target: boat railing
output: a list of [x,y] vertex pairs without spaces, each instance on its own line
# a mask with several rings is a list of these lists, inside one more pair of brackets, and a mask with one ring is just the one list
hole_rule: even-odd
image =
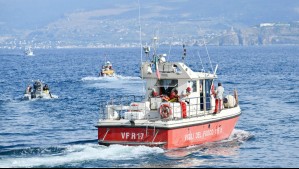
[[[186,118],[205,116],[213,113],[215,108],[215,99],[211,95],[196,97],[183,98],[176,102],[163,101],[161,97],[150,98],[146,103],[143,96],[135,96],[126,96],[111,98],[107,101],[100,105],[100,119],[112,119],[116,120],[125,119],[135,119],[158,120],[174,120]],[[167,118],[162,118],[160,112],[161,106],[166,104],[171,108],[171,112]],[[222,108],[225,109],[223,102],[222,104]],[[157,106],[152,106],[154,102]],[[185,106],[184,110],[183,107],[182,102]],[[235,98],[236,96],[229,95]],[[232,106],[234,107],[237,105],[235,104]]]
[[[204,105],[203,98],[204,98],[202,95],[201,97],[197,97],[187,98],[181,99],[180,102],[169,102],[172,108],[172,112],[171,117],[166,120],[175,120],[185,118],[195,117],[204,116],[212,113],[212,111],[214,108],[214,107],[211,101],[212,99],[210,98],[206,99],[206,101]],[[186,108],[185,111],[182,107],[181,102],[182,102],[185,104]]]
[[[159,108],[155,109],[150,109],[150,102],[142,102],[145,97],[139,96],[124,96],[119,98],[111,98],[107,101],[99,105],[100,109],[99,111],[100,119],[113,119],[115,120],[125,118],[125,112],[140,113],[146,113],[155,112],[159,114],[154,119],[161,120],[159,113]],[[174,119],[178,119],[183,118],[183,111],[180,102],[182,102],[186,103],[186,114],[185,118],[197,116],[202,116],[212,112],[212,106],[210,101],[206,101],[206,107],[202,101],[203,97],[194,97],[192,98],[186,98],[182,99],[178,102],[161,102],[158,107],[159,107],[163,104],[167,103],[167,104],[171,105],[173,113],[171,115],[168,120]],[[148,120],[153,119],[150,115],[144,115],[144,119]],[[143,112],[138,111],[143,109]],[[210,98],[206,100],[211,100]]]
[[164,64],[158,67],[161,67],[159,68],[159,72],[164,73],[176,73],[177,71],[177,67],[172,63],[166,63]]
[[[215,98],[209,95],[205,97],[204,96],[196,97],[185,98],[180,100],[180,102],[182,102],[186,103],[186,105],[185,116],[184,114],[182,106],[179,102],[165,102],[171,105],[170,106],[172,109],[172,113],[170,117],[163,119],[168,121],[170,120],[174,120],[186,118],[196,117],[205,116],[213,113],[215,109]],[[221,108],[222,110],[236,107],[238,104],[238,95],[236,90],[235,90],[232,95],[231,91],[226,97],[222,99]],[[160,105],[165,104],[163,101]]]

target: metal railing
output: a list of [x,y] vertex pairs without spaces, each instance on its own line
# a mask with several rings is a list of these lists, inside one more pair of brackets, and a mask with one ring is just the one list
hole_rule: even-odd
[[[204,116],[208,114],[211,114],[213,109],[211,102],[211,98],[207,99],[206,104],[206,106],[204,106],[204,102],[203,101],[204,97],[202,96],[200,97],[185,98],[180,100],[181,102],[185,102],[186,104],[186,117],[184,118],[188,118],[195,117]],[[164,104],[166,103],[170,104],[173,109],[173,111],[171,117],[163,120],[168,120],[166,121],[172,120],[183,119],[183,112],[182,108],[180,104],[176,104],[180,102],[163,102],[160,104]],[[177,114],[181,114],[181,116],[180,117],[176,117]],[[176,110],[181,110],[178,112],[173,112]]]
[[[169,102],[165,101],[165,102],[161,101],[159,106],[157,109],[151,109],[151,105],[150,104],[148,108],[145,103],[144,100],[144,96],[135,96],[131,95],[133,96],[124,96],[112,98],[105,102],[100,104],[100,108],[99,112],[100,116],[100,119],[109,119],[108,114],[105,110],[111,106],[116,107],[114,111],[118,113],[119,120],[124,118],[124,113],[130,111],[135,112],[133,111],[137,111],[132,103],[135,103],[140,104],[140,103],[144,104],[144,109],[142,106],[142,112],[143,110],[145,114],[146,113],[152,112],[151,113],[157,112],[159,117],[160,115],[160,108],[162,104],[169,104],[172,110],[172,114],[167,118],[161,118],[161,117],[155,120],[164,120],[162,121],[176,120],[186,118],[205,116],[213,113],[215,107],[214,106],[212,102],[212,100],[213,100],[211,96],[206,96],[186,98],[180,99],[179,102]],[[185,102],[186,104],[186,117],[183,117],[183,111],[180,102]],[[144,119],[151,120],[149,116],[144,116]]]

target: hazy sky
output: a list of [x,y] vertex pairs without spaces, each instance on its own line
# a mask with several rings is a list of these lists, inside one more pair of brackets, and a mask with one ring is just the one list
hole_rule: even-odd
[[[266,22],[279,21],[284,22],[288,21],[299,20],[299,0],[162,0],[164,1],[156,0],[147,1],[145,0],[140,0],[142,9],[146,9],[151,12],[156,11],[160,12],[159,14],[167,13],[168,15],[187,14],[185,15],[204,17],[221,17],[221,16],[233,19],[235,21],[247,22],[252,25],[256,22]],[[109,8],[115,7],[130,6],[135,7],[138,11],[138,0],[0,0],[0,25],[18,29],[18,28],[31,27],[31,28],[45,26],[47,24],[65,16],[65,14],[81,11],[86,11]],[[160,9],[166,9],[164,11]]]

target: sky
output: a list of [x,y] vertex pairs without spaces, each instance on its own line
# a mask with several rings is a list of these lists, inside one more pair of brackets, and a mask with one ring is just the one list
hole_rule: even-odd
[[[161,1],[155,0],[148,1],[144,0],[140,0],[140,5],[144,8],[152,8],[153,11],[158,9],[158,6],[177,10],[174,11],[197,13],[201,16],[217,16],[230,17],[228,16],[239,17],[249,20],[251,14],[253,20],[264,17],[272,19],[274,18],[293,19],[299,16],[299,0],[207,0],[165,0]],[[111,0],[107,1],[101,0],[0,0],[0,22],[21,28],[25,24],[32,24],[41,25],[58,19],[62,17],[66,14],[78,11],[86,11],[113,7],[117,6],[121,7],[126,5],[138,7],[138,0]]]
[[131,12],[124,12],[117,15],[111,15],[111,19],[116,18],[123,18],[125,19],[131,17],[138,18],[138,2],[140,2],[141,10],[141,15],[146,19],[162,19],[157,16],[165,16],[166,19],[172,17],[186,19],[206,19],[223,18],[229,22],[244,24],[247,26],[257,25],[262,22],[282,22],[299,21],[299,0],[162,0],[164,1],[158,0],[101,0],[0,0],[0,32],[9,32],[9,30],[31,30],[44,28],[60,19],[66,18],[69,14],[84,13],[84,12],[108,9],[112,9],[116,10],[131,7]]

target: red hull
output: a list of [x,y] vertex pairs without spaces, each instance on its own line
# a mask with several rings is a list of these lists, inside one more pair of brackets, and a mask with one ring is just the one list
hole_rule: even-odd
[[235,126],[238,120],[239,116],[232,118],[214,122],[189,126],[184,126],[177,128],[173,128],[169,129],[165,128],[150,128],[134,126],[132,127],[124,127],[98,126],[98,136],[99,144],[109,145],[112,144],[135,145],[160,146],[166,149],[171,149],[191,146],[201,144],[208,142],[220,141],[229,137]]

